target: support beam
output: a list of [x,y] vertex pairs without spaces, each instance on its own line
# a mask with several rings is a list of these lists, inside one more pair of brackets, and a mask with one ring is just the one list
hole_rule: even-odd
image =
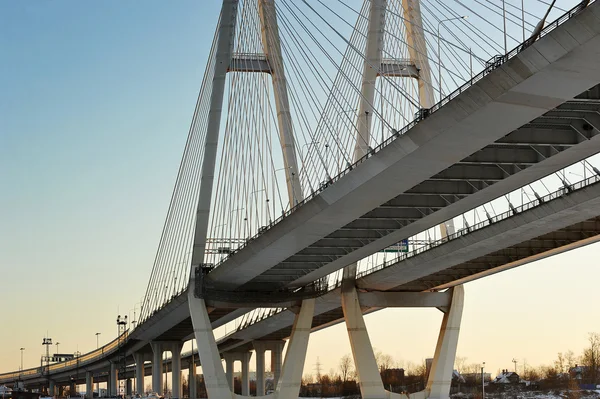
[[48,392],[49,396],[54,397],[56,396],[56,391],[55,382],[52,380],[50,380],[49,383],[49,387]]
[[281,374],[282,362],[282,354],[285,343],[284,341],[280,341],[275,343],[271,348],[271,370],[274,376],[274,386],[276,387],[280,378]]
[[458,285],[451,289],[452,300],[449,311],[444,315],[436,347],[434,358],[426,388],[426,395],[431,399],[448,399],[449,397],[454,364],[458,341],[464,301],[464,289],[462,285]]
[[315,298],[303,300],[299,311],[295,318],[281,374],[281,377],[277,386],[277,399],[297,399],[299,395],[307,348],[311,330],[315,304]]
[[[196,221],[192,254],[192,274],[194,267],[200,265],[204,260],[208,224],[210,213],[215,166],[218,146],[221,117],[227,69],[232,57],[233,39],[236,22],[238,0],[223,0],[221,16],[219,23],[216,55],[207,127],[207,133],[204,145],[204,156],[202,164],[200,190],[196,216]],[[193,289],[188,290],[193,293]]]
[[363,70],[361,88],[361,94],[359,106],[357,126],[357,137],[355,146],[354,157],[355,161],[363,157],[368,151],[369,145],[370,129],[374,112],[373,104],[374,105],[376,81],[382,61],[381,52],[383,45],[383,38],[385,23],[385,13],[387,5],[387,0],[372,0],[369,12],[368,29],[366,39],[365,59],[363,65]]
[[133,392],[132,387],[132,379],[127,377],[125,386],[126,384],[125,395],[130,398]]
[[183,397],[182,392],[181,369],[181,352],[183,345],[181,342],[175,342],[171,344],[172,360],[172,399],[179,399]]
[[385,398],[386,394],[373,351],[364,320],[357,293],[352,281],[348,280],[342,287],[342,307],[349,337],[351,348],[358,377],[362,398],[367,399]]
[[[196,340],[199,344],[198,349],[199,358],[201,363],[207,392],[209,398],[228,398],[232,396],[230,388],[222,365],[218,347],[217,347],[210,319],[203,299],[196,298],[193,289],[188,289],[188,302]],[[192,270],[190,276],[190,287],[195,287],[195,270]]]
[[270,66],[273,88],[273,93],[275,101],[281,145],[285,169],[286,181],[291,208],[303,200],[301,189],[292,121],[287,89],[287,82],[284,68],[274,0],[259,0],[258,2],[263,50]]
[[420,6],[420,0],[402,0],[403,14],[405,16],[406,36],[407,45],[409,52],[411,63],[416,67],[419,72],[419,101],[422,108],[431,108],[435,102],[434,98],[433,83],[431,77],[431,72],[423,28]]
[[358,297],[360,305],[364,307],[429,307],[446,308],[450,305],[452,296],[450,291],[440,292],[396,292],[373,291],[369,292],[358,292]]
[[110,385],[109,394],[113,397],[117,396],[118,380],[118,371],[117,364],[115,363],[111,363],[110,366],[110,372],[108,378],[109,383],[110,381]]
[[226,376],[227,382],[229,385],[230,390],[233,392],[234,390],[234,368],[235,358],[233,354],[224,354],[224,358],[226,366]]
[[196,399],[197,395],[196,384],[196,366],[195,362],[191,361],[189,365],[189,375],[188,379],[189,397],[191,399]]
[[163,352],[162,343],[154,341],[150,343],[153,352],[152,365],[152,390],[160,395],[161,395],[163,390],[162,375],[163,371],[162,356]]
[[246,352],[242,354],[241,365],[242,372],[241,387],[241,392],[242,396],[250,396],[250,386],[249,369],[250,361],[252,353],[250,352]]
[[260,345],[260,341],[254,341],[253,345],[255,349],[256,357],[256,395],[261,396],[265,395],[265,350],[264,345]]
[[92,399],[94,398],[93,393],[93,373],[87,370],[86,375],[86,398],[88,399]]
[[139,352],[134,354],[134,359],[136,363],[136,393],[144,396],[144,370],[145,354]]

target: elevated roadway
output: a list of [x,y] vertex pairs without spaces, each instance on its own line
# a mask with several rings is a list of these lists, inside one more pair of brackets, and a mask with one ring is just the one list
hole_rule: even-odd
[[[430,115],[411,124],[312,195],[286,215],[225,259],[207,276],[210,283],[239,293],[300,287],[408,237],[432,227],[600,151],[600,89],[600,2],[593,2],[585,9],[568,15],[530,46],[522,46],[490,65],[485,71],[430,110]],[[416,292],[443,287],[500,270],[508,264],[516,265],[552,250],[566,250],[596,238],[597,188],[595,184],[540,205],[535,208],[537,220],[527,219],[525,212],[452,240],[419,255],[361,278],[357,285],[364,290],[396,290]],[[162,308],[158,309],[132,332],[127,342],[128,353],[147,349],[149,340],[178,341],[190,339],[193,331],[185,292],[181,292]],[[220,348],[226,350],[247,345],[253,338],[287,338],[293,318],[292,312],[283,311],[220,340]],[[340,320],[341,310],[335,289],[318,300],[313,329],[323,328]],[[244,314],[253,307],[245,308],[214,307],[209,315],[214,329]],[[87,366],[91,370],[106,368],[114,352],[91,358]],[[61,379],[71,370],[60,370]],[[488,248],[496,252],[483,253]]]
[[[399,260],[372,268],[359,275],[357,286],[364,314],[381,309],[368,304],[385,302],[385,292],[403,292],[415,294],[444,289],[600,241],[600,176],[594,176],[585,181],[560,190],[552,194],[510,211],[489,220],[459,231],[443,240],[432,243],[431,248],[423,248],[403,256]],[[242,351],[251,349],[251,342],[255,340],[276,340],[288,338],[294,319],[294,312],[284,310],[262,319],[250,320],[237,331],[222,338],[219,342],[220,351]],[[313,324],[313,332],[343,321],[339,286],[331,289],[328,293],[317,299]],[[389,307],[403,305],[391,300]],[[413,298],[408,294],[406,306]]]
[[271,291],[284,287],[300,287],[386,247],[518,188],[599,151],[597,107],[586,113],[589,104],[572,99],[600,83],[600,3],[595,2],[526,48],[520,48],[493,63],[441,106],[434,106],[430,115],[389,140],[302,203],[293,211],[225,259],[206,278],[228,291]]

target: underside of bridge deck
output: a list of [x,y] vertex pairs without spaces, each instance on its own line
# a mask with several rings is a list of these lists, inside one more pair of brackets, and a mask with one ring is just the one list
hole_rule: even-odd
[[[489,191],[490,187],[502,181],[508,181],[513,176],[537,165],[552,165],[554,157],[564,152],[580,152],[578,159],[591,155],[600,150],[600,140],[595,140],[592,146],[589,141],[600,134],[600,86],[595,86],[571,101],[565,103],[467,157],[457,163],[399,195],[311,245],[258,276],[240,288],[240,290],[262,290],[285,285],[297,279],[407,226],[450,205],[482,191]],[[527,174],[526,180],[520,182],[529,183],[542,176],[534,172]],[[559,161],[549,168],[552,173],[565,165]],[[582,143],[586,143],[584,152],[577,146]]]
[[[549,202],[539,202],[538,206],[483,228],[458,237],[406,260],[401,260],[369,275],[357,280],[357,287],[363,291],[377,291],[418,292],[442,289],[530,262],[600,240],[600,183],[596,180],[588,187],[560,196]],[[285,311],[257,323],[246,331],[234,334],[219,344],[224,349],[248,346],[251,339],[284,339],[290,335],[293,317],[291,311]],[[316,307],[312,328],[318,330],[343,321],[343,316],[338,289],[327,294],[321,306]],[[499,249],[485,249],[491,241],[502,241],[506,239],[514,243]],[[578,222],[570,224],[566,219],[561,219],[561,213],[577,214],[572,219],[580,218]],[[378,308],[365,308],[366,313],[378,310]],[[429,272],[431,265],[440,271]],[[425,276],[413,278],[409,277],[420,273]],[[462,254],[457,254],[456,248],[462,248]],[[410,267],[423,270],[415,273]],[[482,255],[468,255],[480,251]],[[554,228],[554,223],[561,224],[559,228]],[[453,256],[445,255],[450,250]],[[392,281],[404,281],[399,284]]]

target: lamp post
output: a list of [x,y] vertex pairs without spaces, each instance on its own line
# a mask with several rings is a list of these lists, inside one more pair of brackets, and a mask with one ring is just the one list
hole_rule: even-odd
[[99,347],[99,335],[102,335],[100,334],[102,333],[98,332],[96,333],[95,333],[97,341],[97,350]]
[[484,372],[485,362],[483,362],[481,367],[482,385],[482,399],[485,399],[485,383]]
[[440,96],[440,100],[442,99],[443,95],[442,87],[441,66],[442,63],[441,58],[441,50],[440,29],[442,24],[449,21],[461,19],[466,19],[469,17],[465,15],[465,16],[456,17],[450,18],[445,19],[438,22],[437,32],[438,52],[438,75]]
[[514,362],[515,374],[517,370],[517,361],[514,357],[512,360],[513,364]]
[[56,354],[58,354],[58,351],[60,342],[56,342],[55,346],[56,344]]
[[21,360],[20,369],[22,372],[23,368],[23,353],[25,349],[26,348],[21,347],[20,349],[21,355]]

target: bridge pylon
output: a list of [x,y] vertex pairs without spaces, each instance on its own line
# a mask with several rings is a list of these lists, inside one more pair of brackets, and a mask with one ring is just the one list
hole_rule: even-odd
[[[196,269],[200,268],[204,261],[210,213],[222,107],[225,85],[225,77],[228,72],[247,73],[267,73],[271,75],[278,128],[286,177],[286,184],[291,208],[304,198],[299,178],[299,170],[284,67],[274,0],[257,0],[262,47],[263,54],[241,55],[233,53],[234,36],[237,26],[238,0],[224,0],[218,28],[218,35],[207,132],[201,175],[201,183],[196,218],[188,295],[188,301],[200,360],[206,384],[207,393],[210,398],[223,398],[236,397],[230,384],[232,359],[227,362],[229,374],[224,372],[210,321],[209,312],[203,298],[196,298],[194,293]],[[314,313],[315,299],[308,299],[303,301],[296,316],[280,377],[274,394],[275,398],[295,399],[299,394],[304,363]]]

